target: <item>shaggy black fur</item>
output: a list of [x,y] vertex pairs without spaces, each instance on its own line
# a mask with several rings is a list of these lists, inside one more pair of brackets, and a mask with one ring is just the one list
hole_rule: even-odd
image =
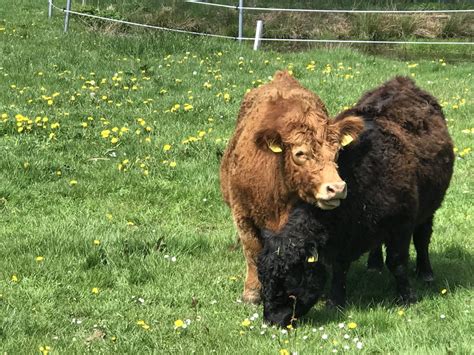
[[264,230],[262,234],[264,247],[259,257],[258,264],[259,278],[262,285],[262,297],[264,308],[264,319],[271,324],[276,324],[283,327],[289,324],[295,324],[296,319],[308,312],[321,295],[326,281],[326,269],[319,259],[319,249],[326,241],[325,229],[313,215],[314,209],[309,205],[299,205],[290,214],[288,223],[279,234]]
[[[332,282],[328,305],[344,306],[346,298],[346,277],[350,264],[366,252],[375,249],[376,253],[370,258],[378,267],[381,263],[380,247],[384,243],[387,252],[386,265],[395,278],[400,299],[407,304],[417,300],[409,284],[407,269],[410,242],[412,235],[417,253],[417,273],[424,279],[433,278],[428,252],[434,214],[441,204],[452,175],[454,159],[453,147],[441,108],[432,96],[416,87],[413,81],[407,78],[397,77],[363,96],[356,106],[340,114],[335,120],[341,120],[349,116],[358,116],[364,119],[367,127],[357,140],[341,150],[338,161],[340,175],[348,187],[348,196],[337,209],[324,211],[314,207],[298,207],[291,216],[287,226],[279,233],[271,235],[265,231],[264,249],[258,269],[264,296],[264,316],[266,320],[284,326],[308,311],[321,294],[326,272],[324,266],[319,262],[313,265],[307,264],[306,259],[316,247],[321,261],[332,267]],[[294,310],[291,295],[296,297]]]

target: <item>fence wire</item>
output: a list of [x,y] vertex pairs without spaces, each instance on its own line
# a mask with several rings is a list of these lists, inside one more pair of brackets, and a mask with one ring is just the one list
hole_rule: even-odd
[[188,0],[185,2],[209,6],[235,9],[239,10],[240,9],[253,11],[274,12],[298,12],[321,13],[343,13],[376,14],[381,14],[385,13],[390,14],[414,14],[427,13],[431,14],[442,13],[467,13],[474,12],[474,9],[462,9],[420,10],[355,10],[333,9],[306,9],[282,8],[260,7],[247,7],[245,6],[241,7],[237,5],[235,6],[216,3],[211,3],[199,1]]
[[[137,23],[129,21],[110,18],[61,8],[57,6],[51,1],[52,6],[56,9],[65,13],[85,17],[132,26],[140,27],[144,28],[161,30],[170,32],[187,34],[205,37],[211,37],[216,38],[249,41],[253,41],[256,39],[252,37],[242,37],[213,34],[177,29],[145,24]],[[474,42],[470,42],[434,41],[394,41],[372,40],[343,40],[317,39],[267,38],[263,37],[259,39],[264,42],[289,42],[312,43],[327,43],[350,44],[411,44],[434,45],[474,45]],[[226,5],[198,2],[194,2],[194,3],[225,7],[235,9],[239,9],[239,7]],[[251,9],[258,9],[256,8],[248,8]]]

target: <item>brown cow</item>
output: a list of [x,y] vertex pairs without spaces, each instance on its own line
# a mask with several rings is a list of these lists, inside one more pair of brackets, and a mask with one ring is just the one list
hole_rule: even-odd
[[260,283],[258,279],[256,262],[262,247],[260,230],[264,228],[271,231],[277,232],[286,224],[290,210],[295,204],[302,200],[328,210],[338,207],[341,199],[345,199],[347,191],[345,182],[339,177],[335,160],[343,138],[355,139],[364,127],[363,121],[356,117],[348,117],[337,122],[329,122],[327,110],[318,96],[303,87],[286,72],[277,72],[272,82],[251,91],[244,97],[234,133],[223,156],[220,174],[222,192],[224,199],[231,209],[239,234],[247,264],[247,275],[244,286],[243,301],[250,303],[258,303],[260,299]]

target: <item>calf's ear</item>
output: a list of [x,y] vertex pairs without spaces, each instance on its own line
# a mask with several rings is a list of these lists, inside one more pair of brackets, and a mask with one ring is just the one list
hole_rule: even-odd
[[276,154],[283,153],[283,147],[282,140],[280,134],[276,130],[270,129],[266,129],[259,131],[255,134],[254,139],[255,143],[259,149]]
[[349,145],[352,141],[357,139],[360,133],[364,130],[364,125],[365,127],[364,121],[361,117],[355,116],[348,116],[334,123],[333,124],[338,132],[339,130],[340,142],[342,146]]

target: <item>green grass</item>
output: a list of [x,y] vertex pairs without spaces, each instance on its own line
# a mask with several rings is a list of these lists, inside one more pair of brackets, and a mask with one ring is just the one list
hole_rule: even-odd
[[[471,42],[474,35],[474,17],[470,13],[447,14],[410,14],[406,15],[380,14],[351,14],[347,13],[337,14],[259,11],[245,10],[243,18],[243,37],[255,38],[255,29],[257,20],[263,20],[264,24],[263,38],[317,39],[348,40],[427,41],[460,41]],[[214,7],[173,0],[152,1],[90,0],[83,6],[79,1],[73,2],[73,8],[77,10],[103,16],[172,28],[237,37],[238,12],[234,9]],[[379,9],[388,10],[413,9],[417,10],[428,9],[469,9],[470,3],[462,1],[449,2],[429,1],[418,2],[408,1],[369,1],[359,2],[352,0],[320,1],[315,5],[314,1],[247,0],[243,3],[247,7],[264,7],[330,9],[340,8],[345,9]],[[335,45],[331,44],[293,42],[289,43],[264,41],[263,46],[267,49],[283,51],[306,50]],[[343,46],[355,46],[368,52],[389,53],[398,48],[391,45],[366,46],[362,45],[343,44]],[[472,49],[465,45],[457,47],[451,58],[462,54],[465,59],[472,59]],[[116,24],[99,24],[95,21],[87,21],[91,27],[103,26],[109,31],[126,29]],[[423,55],[428,49],[434,55],[441,47],[437,46],[423,47]],[[394,56],[399,56],[405,52],[395,51]],[[235,1],[231,0],[225,3],[235,5]],[[65,0],[57,0],[58,5]],[[419,53],[415,50],[412,56]]]
[[[365,55],[346,49],[323,50],[294,53],[255,52],[237,43],[134,30],[118,36],[89,31],[74,17],[70,34],[62,34],[62,18],[57,13],[50,23],[46,17],[46,2],[0,0],[0,229],[0,351],[10,354],[38,352],[41,346],[49,346],[52,353],[116,352],[121,353],[250,353],[277,354],[281,348],[302,354],[327,353],[349,344],[349,353],[473,353],[472,289],[474,209],[473,204],[474,162],[472,153],[474,120],[472,62],[454,63],[444,59],[446,52],[415,62],[406,62]],[[414,283],[422,300],[399,315],[400,308],[393,302],[394,284],[390,274],[374,275],[364,272],[364,259],[354,265],[349,275],[348,298],[350,303],[344,312],[327,311],[320,304],[311,311],[297,330],[284,334],[275,329],[262,329],[261,308],[237,303],[243,287],[244,263],[242,253],[231,249],[236,235],[228,209],[221,200],[218,178],[219,158],[232,131],[241,98],[247,89],[266,81],[277,69],[291,68],[300,82],[320,95],[333,115],[356,101],[362,93],[396,74],[413,75],[419,85],[433,93],[443,104],[458,151],[453,182],[437,216],[431,251],[437,281],[431,287]],[[176,319],[192,321],[186,330],[174,330]],[[355,330],[340,329],[337,324],[352,321],[358,324]],[[242,321],[256,313],[260,316],[247,327],[241,326]],[[355,349],[354,336],[364,344],[362,350]],[[128,128],[120,137],[112,128]],[[179,112],[166,112],[180,103]],[[100,135],[105,129],[111,132],[106,139]],[[48,118],[40,127],[34,120]],[[185,113],[184,104],[192,104],[192,109]],[[200,139],[182,144],[191,136]],[[136,323],[142,319],[150,329]]]

